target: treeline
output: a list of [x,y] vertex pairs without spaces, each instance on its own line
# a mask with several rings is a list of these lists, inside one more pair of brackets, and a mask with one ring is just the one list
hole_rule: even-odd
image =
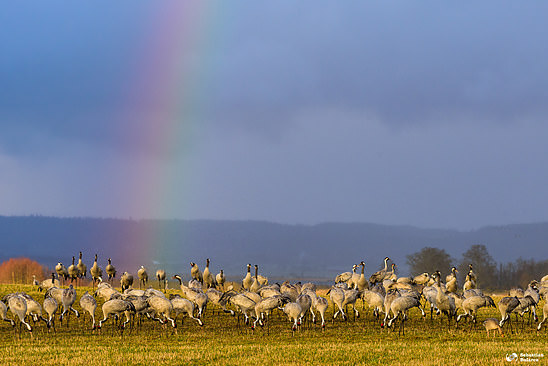
[[33,275],[34,275],[36,279],[40,281],[44,279],[51,271],[37,262],[25,257],[19,258],[10,258],[9,260],[5,261],[0,264],[0,283],[11,283],[28,284],[32,283]]
[[537,261],[534,259],[528,259],[518,258],[515,262],[501,263],[497,263],[492,257],[484,245],[472,245],[462,256],[460,259],[453,258],[443,249],[431,247],[424,247],[420,251],[407,255],[407,263],[410,267],[410,271],[413,276],[425,272],[432,273],[437,270],[441,272],[443,276],[450,273],[452,266],[456,267],[459,272],[459,284],[462,285],[469,270],[469,265],[471,265],[478,279],[477,286],[480,288],[494,290],[505,290],[518,286],[524,288],[533,280],[538,280],[548,274],[548,260]]

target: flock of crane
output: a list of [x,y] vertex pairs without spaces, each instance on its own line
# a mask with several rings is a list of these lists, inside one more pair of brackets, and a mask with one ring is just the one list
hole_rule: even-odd
[[[537,281],[531,281],[526,289],[514,288],[495,305],[493,299],[476,286],[477,279],[471,264],[461,293],[457,280],[457,269],[453,267],[444,284],[439,270],[432,274],[424,273],[414,277],[397,277],[394,263],[388,268],[389,257],[384,258],[384,268],[367,278],[364,273],[365,265],[364,261],[353,266],[351,271],[339,274],[324,296],[320,296],[314,283],[294,283],[270,284],[267,277],[259,275],[257,264],[253,276],[250,263],[241,284],[228,283],[222,270],[215,276],[209,269],[210,262],[208,258],[203,273],[196,263],[191,262],[190,281],[186,282],[177,274],[171,278],[179,282],[181,294],[166,295],[168,287],[166,272],[160,269],[154,274],[158,282],[158,290],[147,286],[149,278],[147,270],[142,266],[138,271],[139,289],[133,287],[134,277],[126,271],[120,277],[120,292],[113,285],[117,272],[109,257],[105,270],[106,277],[103,281],[103,269],[99,266],[96,255],[90,271],[93,285],[93,295],[86,291],[79,299],[80,309],[90,315],[91,330],[100,329],[109,319],[115,318],[121,330],[137,317],[139,322],[149,319],[177,328],[176,318],[181,315],[194,321],[202,327],[207,306],[212,303],[230,315],[243,315],[246,325],[254,330],[257,325],[263,326],[272,312],[279,308],[289,318],[293,332],[308,318],[315,324],[319,314],[322,331],[326,325],[326,312],[329,306],[333,307],[333,323],[338,316],[344,321],[348,319],[347,310],[350,305],[356,319],[360,314],[356,302],[361,299],[364,309],[366,304],[381,327],[395,328],[395,323],[399,321],[399,332],[405,333],[405,323],[409,316],[409,310],[416,307],[426,319],[425,309],[429,309],[431,321],[435,312],[440,318],[440,324],[446,316],[449,328],[453,319],[457,328],[462,320],[466,319],[471,327],[476,324],[479,309],[483,307],[498,307],[502,318],[487,318],[483,323],[488,335],[491,330],[497,331],[503,336],[502,329],[507,322],[512,330],[511,314],[522,317],[522,327],[525,322],[524,315],[529,314],[528,323],[538,322],[535,328],[540,332],[548,317],[548,302],[543,303],[543,320],[539,322],[536,311],[541,298],[545,299],[548,292],[548,275]],[[42,305],[23,291],[5,295],[0,303],[0,318],[15,327],[17,322],[8,316],[8,309],[19,324],[19,331],[23,327],[32,332],[31,318],[34,324],[43,320],[48,329],[55,328],[56,313],[60,322],[72,312],[79,318],[79,313],[73,306],[77,300],[77,291],[73,284],[87,277],[87,269],[80,252],[78,264],[72,256],[72,264],[67,269],[61,262],[56,266],[51,278],[41,281],[34,279],[34,285],[46,293]],[[97,322],[95,316],[98,305],[97,299],[103,299],[102,309],[103,317]],[[68,286],[60,285],[70,281]]]

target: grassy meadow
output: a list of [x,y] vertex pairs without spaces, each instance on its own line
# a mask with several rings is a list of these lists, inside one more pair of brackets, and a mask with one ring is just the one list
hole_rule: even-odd
[[[0,322],[0,335],[2,342],[0,349],[0,363],[8,365],[64,364],[79,365],[102,364],[173,365],[206,364],[325,364],[348,365],[360,364],[421,365],[508,365],[505,356],[512,353],[542,353],[546,355],[533,364],[548,364],[548,333],[545,327],[540,333],[532,325],[515,326],[513,335],[505,328],[505,337],[495,336],[488,339],[481,323],[487,317],[501,317],[497,309],[480,308],[477,328],[470,330],[468,324],[462,321],[458,329],[448,329],[446,318],[441,325],[439,318],[423,321],[417,308],[411,310],[404,337],[395,331],[380,328],[370,312],[364,313],[360,299],[357,304],[362,316],[354,321],[352,314],[348,321],[331,321],[332,303],[327,314],[329,321],[324,332],[319,325],[306,324],[293,334],[289,321],[281,311],[276,310],[265,327],[253,331],[236,318],[221,312],[213,304],[208,307],[202,328],[192,319],[178,319],[177,330],[146,319],[143,324],[128,326],[122,333],[110,319],[100,331],[92,330],[89,315],[78,318],[71,314],[69,320],[61,325],[56,317],[56,332],[48,331],[44,322],[36,323],[32,334],[24,330],[20,334],[6,322]],[[0,296],[17,291],[25,291],[42,304],[44,294],[29,285],[0,285]],[[96,314],[97,321],[102,318],[100,299]],[[92,292],[91,288],[82,287],[77,289],[79,297],[86,290]],[[543,300],[537,311],[541,320]],[[77,299],[74,308],[81,310]],[[501,296],[495,296],[497,303]]]

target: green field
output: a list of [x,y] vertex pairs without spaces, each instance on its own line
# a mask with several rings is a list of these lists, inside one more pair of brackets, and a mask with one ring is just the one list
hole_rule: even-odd
[[[404,337],[395,331],[380,328],[369,312],[355,321],[352,317],[346,322],[337,319],[333,324],[330,319],[324,332],[318,325],[306,324],[294,334],[284,314],[277,310],[270,318],[269,325],[253,331],[241,323],[237,326],[237,318],[218,311],[214,306],[210,306],[206,314],[204,327],[200,327],[193,321],[186,318],[182,326],[179,318],[177,330],[146,319],[142,325],[132,325],[121,332],[112,321],[106,322],[101,331],[92,331],[89,316],[77,318],[72,313],[68,323],[56,321],[56,332],[49,332],[43,322],[37,323],[32,334],[23,330],[21,335],[6,322],[0,322],[2,345],[0,349],[0,363],[9,365],[52,364],[88,365],[93,364],[140,364],[144,365],[229,364],[366,364],[461,365],[507,365],[506,355],[513,353],[541,353],[546,355],[533,364],[548,364],[548,333],[545,328],[539,333],[532,325],[518,326],[513,335],[505,329],[505,337],[496,336],[488,339],[480,321],[488,317],[500,317],[496,308],[480,309],[477,328],[470,330],[468,325],[461,322],[461,328],[448,330],[446,318],[442,325],[437,317],[423,321],[417,308],[411,311]],[[0,285],[0,296],[16,291],[25,291],[41,303],[44,295],[28,285]],[[95,317],[102,318],[100,300]],[[91,288],[78,288],[78,296],[83,293]],[[538,310],[542,319],[542,302]],[[74,307],[80,311],[77,299]],[[363,315],[361,300],[358,307]],[[332,314],[331,303],[327,316]],[[494,297],[496,303],[501,297]]]

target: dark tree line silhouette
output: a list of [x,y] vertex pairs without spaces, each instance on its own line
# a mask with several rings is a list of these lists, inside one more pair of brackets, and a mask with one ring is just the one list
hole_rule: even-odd
[[542,277],[548,274],[548,260],[541,260],[517,258],[514,262],[502,263],[497,263],[489,253],[485,245],[479,244],[471,246],[462,256],[460,260],[453,258],[443,249],[432,247],[424,247],[420,251],[407,255],[407,263],[410,268],[411,275],[416,275],[425,272],[431,273],[438,269],[444,274],[449,274],[451,266],[455,266],[459,272],[459,284],[462,285],[471,263],[478,280],[477,286],[481,288],[495,290],[506,290],[512,287],[519,287],[526,288],[529,283],[533,280],[538,280]]

